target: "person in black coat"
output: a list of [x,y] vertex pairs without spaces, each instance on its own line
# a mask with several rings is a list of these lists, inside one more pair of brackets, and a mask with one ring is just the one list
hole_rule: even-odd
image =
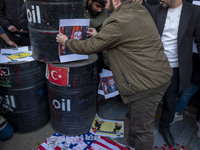
[[[170,125],[173,121],[175,112],[176,104],[176,99],[179,93],[190,85],[192,74],[192,59],[193,55],[192,50],[193,40],[194,38],[197,45],[198,52],[200,50],[200,7],[187,2],[184,0],[171,0],[170,3],[166,0],[161,0],[162,3],[158,5],[152,6],[151,13],[154,20],[156,24],[165,48],[165,53],[167,54],[170,64],[173,69],[173,76],[171,80],[171,83],[163,98],[163,103],[161,117],[160,121],[159,130],[167,144],[172,147],[175,143],[174,139],[169,129]],[[180,21],[176,22],[178,18]],[[170,18],[171,20],[167,19]]]
[[24,30],[21,26],[20,19],[20,11],[24,3],[24,0],[0,0],[0,23],[4,29],[9,38],[13,41],[19,46],[30,45],[29,34],[28,36],[28,31]]

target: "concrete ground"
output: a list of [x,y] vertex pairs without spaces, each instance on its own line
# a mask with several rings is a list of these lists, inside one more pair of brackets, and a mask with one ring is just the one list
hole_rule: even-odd
[[[37,150],[39,145],[43,142],[49,137],[56,132],[52,129],[50,121],[45,125],[45,126],[40,129],[37,130],[30,133],[26,133],[22,134],[14,133],[13,137],[8,140],[4,141],[0,141],[0,150]],[[181,145],[186,147],[189,150],[200,150],[200,139],[197,135],[196,133],[197,129],[194,119],[184,115],[184,119],[183,120],[172,125],[171,130],[173,135],[174,135],[176,142],[177,143]],[[113,100],[109,100],[109,102],[103,105],[99,105],[98,113],[100,117],[104,119],[125,120],[126,127],[128,122],[128,120],[125,116],[127,112],[127,105],[123,104],[122,102],[115,99]],[[161,107],[159,105],[155,121],[154,132],[154,146],[162,147],[164,144],[163,138],[162,137],[158,131],[158,126],[160,113],[160,109]],[[124,138],[116,140],[119,142],[126,144],[126,142],[125,138]],[[125,130],[125,137],[127,133],[127,130]]]

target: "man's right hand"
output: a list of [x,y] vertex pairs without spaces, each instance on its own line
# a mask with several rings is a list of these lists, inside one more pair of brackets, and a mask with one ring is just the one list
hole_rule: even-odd
[[14,26],[12,25],[8,27],[8,30],[11,32],[19,32],[19,30]]
[[98,33],[97,32],[95,28],[89,28],[88,32],[87,30],[87,34],[90,38],[90,36],[94,36]]

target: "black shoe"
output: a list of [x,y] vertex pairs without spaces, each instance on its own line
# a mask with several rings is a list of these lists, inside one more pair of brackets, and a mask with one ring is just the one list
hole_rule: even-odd
[[170,128],[163,128],[165,129],[159,128],[159,131],[163,137],[163,138],[167,145],[170,145],[168,146],[173,147],[175,144],[174,138],[173,137],[169,129]]

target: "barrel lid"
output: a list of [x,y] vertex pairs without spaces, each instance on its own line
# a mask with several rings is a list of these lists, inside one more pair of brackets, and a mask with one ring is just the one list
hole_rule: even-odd
[[92,64],[97,61],[98,57],[98,55],[96,54],[90,54],[89,56],[88,54],[88,59],[84,60],[70,62],[64,63],[52,63],[54,64],[50,63],[48,63],[54,66],[63,67],[70,67],[68,68],[73,67],[80,67],[85,66],[91,64]]

